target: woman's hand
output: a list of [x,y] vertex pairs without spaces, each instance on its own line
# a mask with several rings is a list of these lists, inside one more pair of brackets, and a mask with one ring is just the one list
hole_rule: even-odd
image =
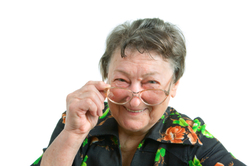
[[67,96],[67,106],[66,121],[64,129],[55,139],[45,152],[43,155],[41,162],[41,166],[52,165],[72,165],[74,159],[77,152],[83,141],[86,137],[91,129],[97,124],[98,117],[102,115],[102,110],[104,109],[104,105],[105,95],[103,91],[108,87],[111,86],[101,81],[90,81],[80,89],[72,93]]
[[68,132],[77,134],[81,135],[86,134],[93,128],[94,128],[97,123],[98,119],[98,117],[102,115],[102,110],[104,109],[104,105],[105,95],[103,91],[108,87],[110,87],[110,85],[105,83],[101,81],[89,81],[88,83],[84,85],[81,89],[75,91],[67,96],[67,108],[66,121],[64,130]]

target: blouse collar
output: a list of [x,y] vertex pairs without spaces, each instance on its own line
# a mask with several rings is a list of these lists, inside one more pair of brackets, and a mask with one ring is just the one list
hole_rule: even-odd
[[[199,138],[200,134],[196,129],[197,127],[197,123],[185,115],[179,113],[174,109],[170,107],[168,107],[164,114],[162,116],[158,121],[149,131],[145,137],[144,140],[149,139],[151,139],[158,142],[171,144],[175,144],[194,145],[200,146],[203,144],[202,143]],[[105,115],[100,118],[96,127],[91,130],[89,134],[89,137],[96,136],[102,136],[109,135],[114,136],[119,139],[118,128],[118,124],[114,118],[110,113],[109,108],[107,102],[105,105]]]

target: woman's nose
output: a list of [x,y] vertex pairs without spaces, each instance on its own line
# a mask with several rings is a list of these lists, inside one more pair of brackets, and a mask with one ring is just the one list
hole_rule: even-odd
[[142,90],[140,84],[138,83],[131,85],[131,89],[130,89],[133,93],[132,99],[131,99],[129,103],[131,108],[135,108],[139,106],[141,103],[142,102],[139,97],[140,94],[138,92]]
[[139,106],[140,105],[142,101],[140,99],[138,95],[134,95],[130,101],[129,103],[131,108],[135,108]]

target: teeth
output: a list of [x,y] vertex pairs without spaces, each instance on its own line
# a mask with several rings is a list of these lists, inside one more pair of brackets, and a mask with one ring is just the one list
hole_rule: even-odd
[[136,110],[138,111],[131,110],[126,107],[125,107],[129,112],[138,113],[144,111],[146,109],[140,110]]

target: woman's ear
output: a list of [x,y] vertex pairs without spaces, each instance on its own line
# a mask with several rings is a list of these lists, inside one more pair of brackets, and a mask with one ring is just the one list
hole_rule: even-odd
[[176,95],[178,86],[179,86],[180,79],[174,84],[173,83],[171,90],[170,95],[173,99]]

